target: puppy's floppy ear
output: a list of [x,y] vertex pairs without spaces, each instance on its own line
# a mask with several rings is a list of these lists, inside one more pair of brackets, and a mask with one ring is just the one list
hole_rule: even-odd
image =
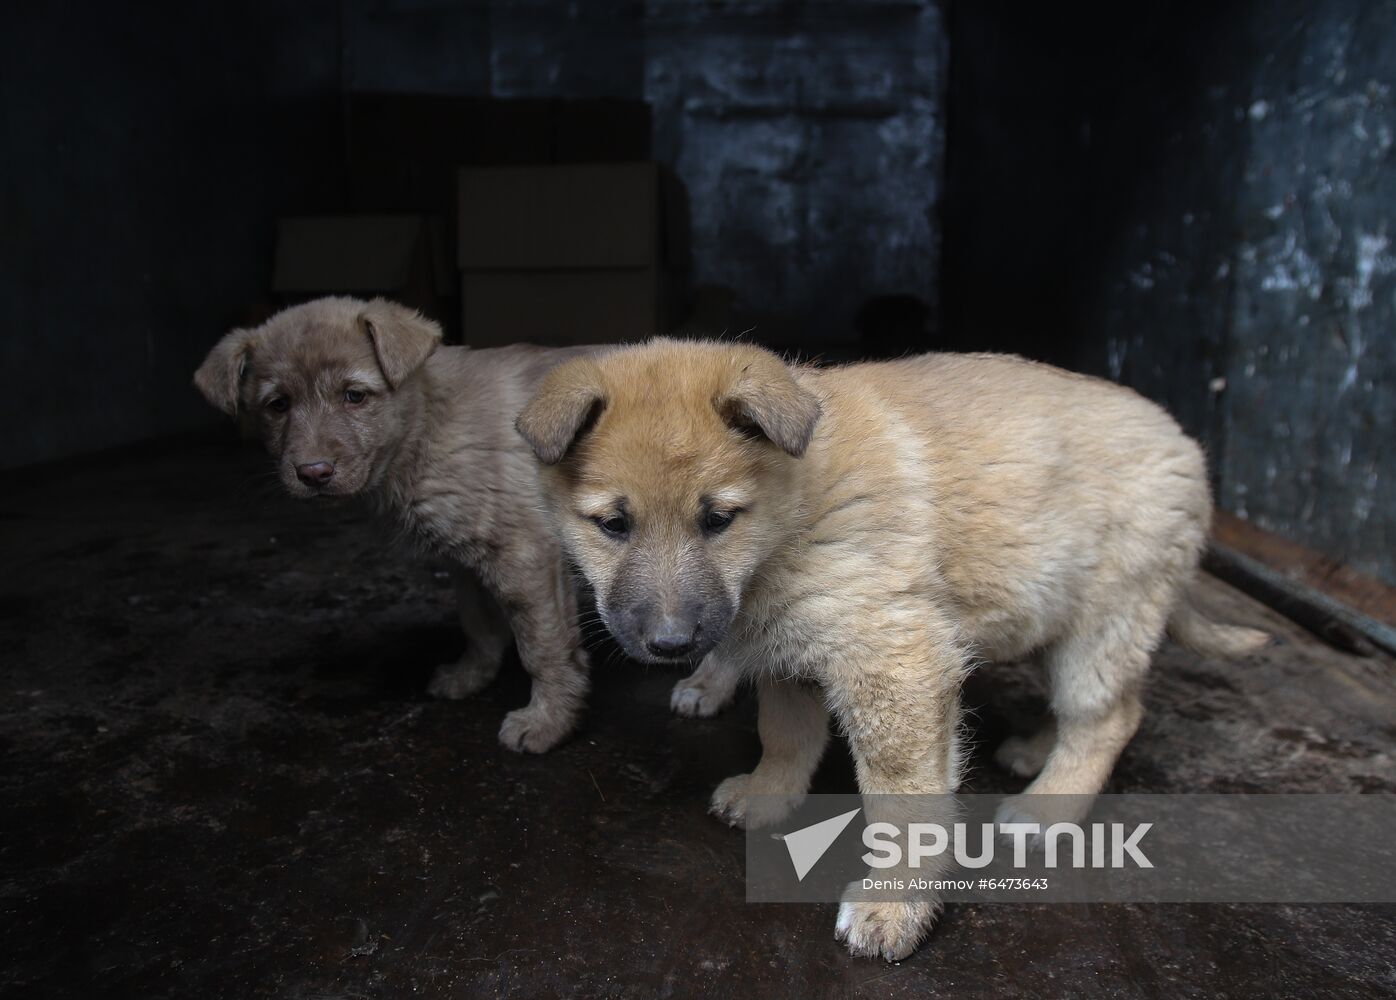
[[576,441],[604,407],[606,400],[600,369],[589,358],[581,358],[559,365],[546,375],[534,396],[516,420],[515,427],[542,463],[552,465],[561,461]]
[[230,415],[237,415],[241,384],[246,371],[247,361],[255,331],[237,328],[220,339],[194,374],[194,384],[211,404]]
[[397,389],[403,381],[421,366],[441,342],[442,332],[439,325],[415,311],[385,299],[376,298],[367,305],[360,317],[360,321],[372,342],[376,358],[387,382],[392,389]]
[[786,364],[775,355],[762,351],[760,356],[744,364],[731,385],[714,399],[714,405],[721,417],[731,426],[740,430],[759,433],[793,457],[800,457],[806,451],[821,413],[820,403],[816,397],[797,383]]

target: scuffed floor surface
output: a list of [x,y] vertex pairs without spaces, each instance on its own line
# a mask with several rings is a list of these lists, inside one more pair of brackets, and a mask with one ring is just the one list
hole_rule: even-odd
[[[1,500],[3,700],[0,704],[0,993],[16,997],[70,996],[351,998],[604,996],[915,997],[1379,996],[1396,994],[1396,907],[951,905],[926,948],[900,965],[851,960],[833,938],[834,907],[744,904],[742,836],[705,815],[707,796],[719,779],[749,768],[758,753],[751,696],[713,721],[678,720],[666,711],[673,674],[625,664],[598,646],[595,697],[582,733],[550,756],[524,757],[501,750],[494,738],[504,712],[527,699],[518,663],[472,702],[436,703],[421,693],[432,666],[458,652],[449,585],[438,567],[401,552],[349,507],[300,505],[280,497],[257,454],[214,445],[101,459],[10,477]],[[1244,663],[1208,662],[1166,646],[1155,666],[1145,724],[1116,770],[1113,791],[1396,791],[1396,685],[1391,662],[1340,656],[1219,584],[1208,584],[1208,603],[1234,620],[1262,621],[1285,642]],[[1042,685],[1030,666],[984,668],[969,686],[977,740],[970,786],[979,791],[1017,787],[988,757],[997,740],[1042,707]],[[846,752],[837,748],[820,772],[818,791],[853,790]]]

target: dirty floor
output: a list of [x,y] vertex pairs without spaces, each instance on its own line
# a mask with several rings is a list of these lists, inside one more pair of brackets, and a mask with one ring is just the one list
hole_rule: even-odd
[[[299,504],[280,497],[258,454],[231,445],[201,444],[103,457],[6,477],[0,510],[0,993],[16,997],[720,997],[1389,996],[1396,992],[1396,907],[1177,905],[1050,906],[952,905],[923,950],[898,966],[850,959],[832,938],[834,907],[743,903],[743,837],[705,815],[707,796],[719,779],[750,768],[758,753],[751,696],[713,721],[682,720],[666,711],[674,673],[624,663],[601,640],[592,709],[579,736],[544,758],[504,752],[494,738],[504,712],[526,701],[527,684],[516,662],[477,700],[444,704],[422,695],[430,668],[458,653],[450,587],[439,567],[397,550],[352,507]],[[1396,791],[1396,672],[1389,661],[1339,655],[1223,585],[1208,583],[1206,602],[1232,620],[1262,622],[1284,642],[1244,663],[1208,662],[1168,645],[1156,660],[1145,722],[1114,775],[1113,791]],[[985,667],[969,684],[977,740],[970,787],[989,792],[1017,787],[989,758],[995,742],[1042,707],[1042,686],[1029,666]],[[837,747],[819,774],[818,791],[853,790],[847,752]]]

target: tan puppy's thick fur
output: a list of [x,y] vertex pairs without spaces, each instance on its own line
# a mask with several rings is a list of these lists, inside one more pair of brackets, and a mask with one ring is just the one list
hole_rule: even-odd
[[[658,660],[684,636],[689,656],[715,651],[757,680],[763,757],[753,772],[726,780],[713,793],[713,810],[736,825],[776,821],[803,798],[826,744],[829,712],[846,732],[863,793],[945,793],[957,787],[958,698],[962,680],[975,662],[1040,655],[1050,676],[1052,721],[1036,738],[1008,741],[999,758],[1021,775],[1037,774],[1027,793],[1097,793],[1141,718],[1140,691],[1151,656],[1166,632],[1215,652],[1240,652],[1264,643],[1264,634],[1208,623],[1185,598],[1209,529],[1211,507],[1202,453],[1163,410],[1122,387],[1011,357],[935,355],[829,369],[790,367],[768,351],[737,343],[660,341],[569,362],[551,371],[517,425],[545,466],[540,483],[560,535],[596,590],[599,613],[633,656]],[[897,959],[910,953],[928,932],[939,902],[867,902],[850,895],[841,906],[836,931],[855,954]],[[1012,818],[1030,817],[1040,801],[1021,797],[1009,805]]]
[[[512,639],[533,682],[530,704],[506,716],[499,737],[507,748],[542,753],[564,739],[576,726],[587,691],[587,658],[581,644],[573,581],[554,536],[538,508],[535,462],[511,423],[548,368],[586,349],[546,349],[524,345],[482,350],[440,346],[441,329],[412,311],[390,302],[329,298],[289,308],[256,329],[232,331],[217,344],[195,375],[196,384],[212,404],[253,424],[274,457],[285,488],[295,496],[364,496],[402,525],[420,544],[452,561],[467,646],[459,662],[440,667],[430,682],[430,693],[447,698],[465,698],[493,680]],[[675,708],[688,714],[710,714],[730,697],[736,680],[709,665],[675,688]]]

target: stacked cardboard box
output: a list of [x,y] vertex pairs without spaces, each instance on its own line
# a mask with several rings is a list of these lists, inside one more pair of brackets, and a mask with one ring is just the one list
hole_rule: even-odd
[[443,220],[417,215],[356,215],[283,218],[279,221],[272,285],[273,292],[282,299],[293,301],[329,294],[350,294],[365,297],[388,296],[438,319],[442,316],[444,301],[453,295],[454,276],[450,271]]
[[675,180],[653,163],[462,169],[459,174],[457,246],[461,276],[463,342],[482,346],[524,341],[548,344],[577,344],[634,340],[667,331],[677,317],[687,264],[682,202]]
[[327,294],[384,295],[405,302],[442,323],[449,339],[480,345],[526,341],[560,344],[636,339],[669,329],[679,317],[688,262],[686,205],[677,180],[653,163],[631,161],[650,147],[649,108],[643,102],[467,99],[414,95],[357,95],[351,103],[348,127],[349,215],[285,218],[279,225],[272,290],[281,303]]

